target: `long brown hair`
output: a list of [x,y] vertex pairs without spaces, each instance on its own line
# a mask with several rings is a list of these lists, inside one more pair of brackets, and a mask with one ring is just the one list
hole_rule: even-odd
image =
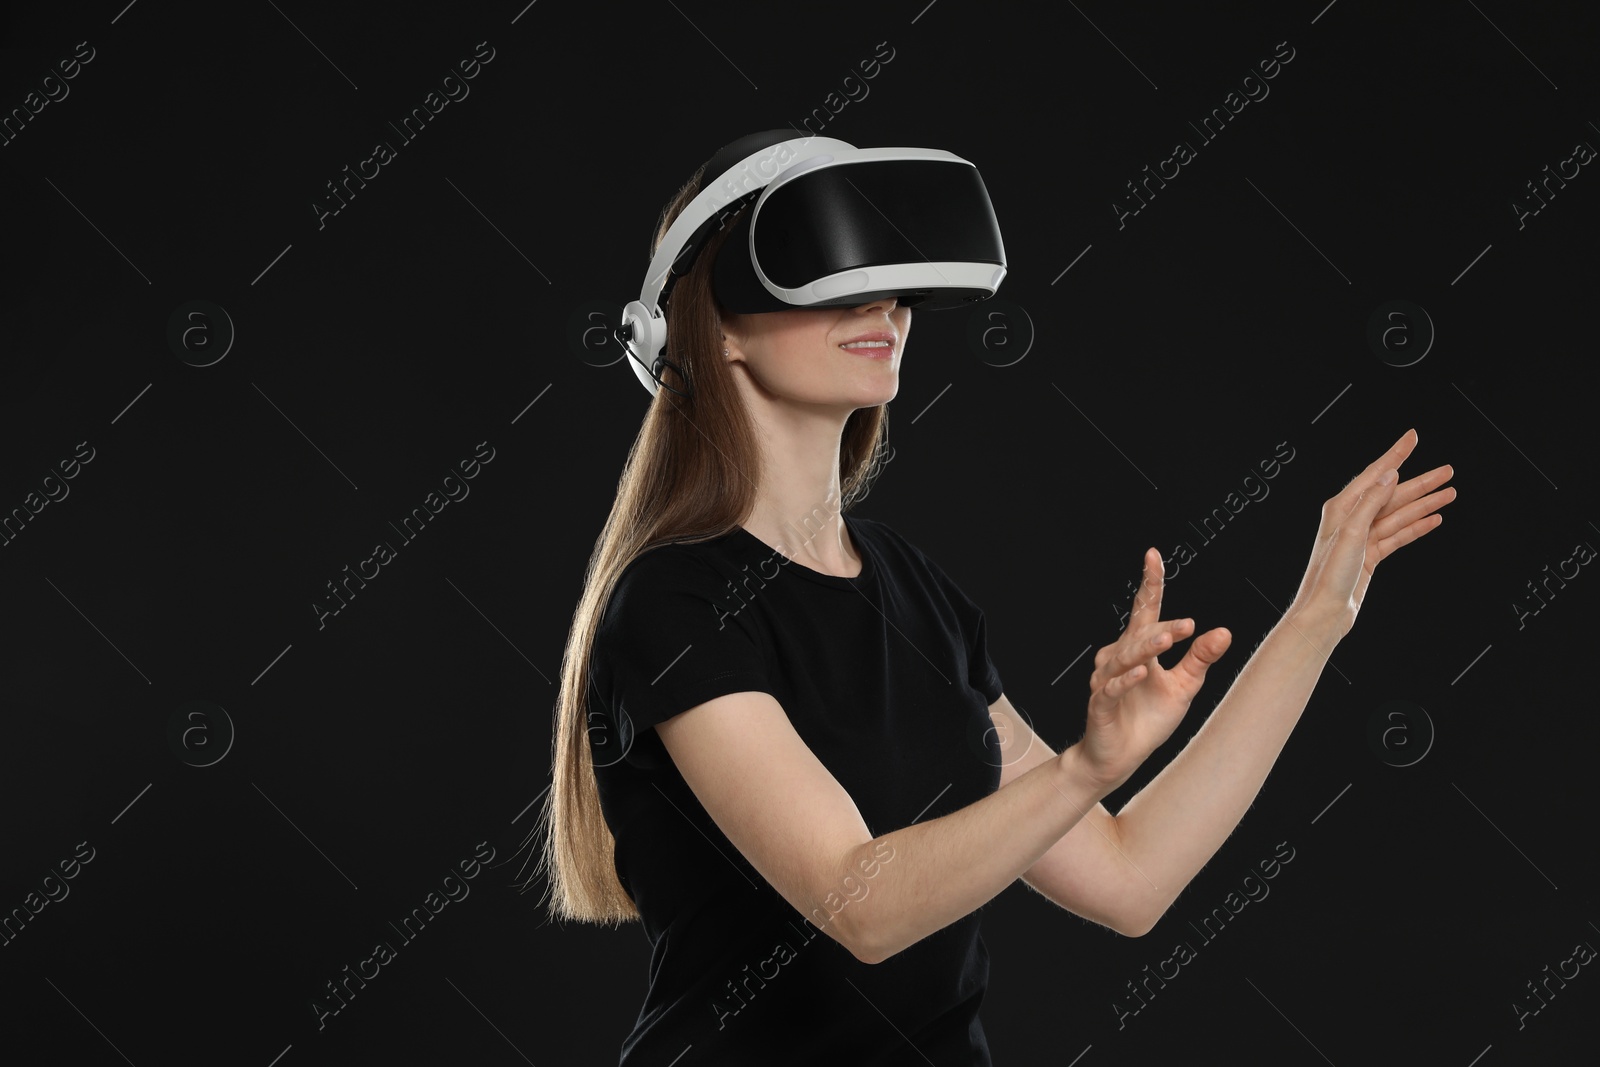
[[[541,872],[547,874],[548,917],[615,925],[640,918],[636,906],[618,880],[614,866],[615,839],[602,815],[587,731],[587,684],[593,638],[616,580],[631,561],[649,549],[673,541],[700,541],[725,536],[746,520],[754,506],[761,468],[759,436],[722,351],[720,318],[724,311],[711,290],[710,268],[737,215],[709,241],[689,272],[677,280],[671,293],[666,352],[692,382],[692,398],[686,400],[662,386],[653,398],[621,472],[613,505],[588,562],[583,591],[574,614],[562,662],[553,733],[551,782],[538,825],[524,844],[543,831],[542,857],[534,875],[521,887],[526,891]],[[887,404],[858,409],[847,418],[840,441],[841,513],[865,496],[882,466],[887,437]],[[650,245],[651,258],[675,219],[701,190],[703,164],[664,208]],[[665,364],[661,374],[675,389],[690,391]],[[620,374],[617,389],[632,388],[633,376]]]

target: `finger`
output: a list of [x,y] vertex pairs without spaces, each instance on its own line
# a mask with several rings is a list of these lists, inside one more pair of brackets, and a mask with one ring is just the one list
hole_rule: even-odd
[[1380,514],[1390,513],[1408,504],[1429,492],[1437,489],[1453,476],[1453,467],[1447,464],[1400,483],[1386,510]]
[[1089,686],[1091,693],[1099,691],[1110,681],[1121,675],[1132,664],[1118,659],[1113,659],[1106,664],[1096,669],[1091,675],[1089,681]]
[[[1333,506],[1340,522],[1335,534],[1342,530],[1348,537],[1350,532],[1349,527],[1358,521],[1363,535],[1369,530],[1380,509],[1392,502],[1394,493],[1398,490],[1398,471],[1392,467],[1367,472],[1354,481],[1325,507]],[[1393,471],[1387,486],[1380,481],[1385,470]]]
[[1392,537],[1400,531],[1425,518],[1440,508],[1456,499],[1456,491],[1453,486],[1396,509],[1394,498],[1379,512],[1379,516],[1372,528],[1372,535],[1381,540]]
[[1103,658],[1097,654],[1097,669],[1091,674],[1090,685],[1092,690],[1105,679],[1118,676],[1137,664],[1150,664],[1154,658],[1191,633],[1194,625],[1192,617],[1158,622],[1137,633],[1128,633],[1115,645],[1102,649]]
[[1387,451],[1369,466],[1368,471],[1375,474],[1391,467],[1398,467],[1401,463],[1414,449],[1419,439],[1416,429],[1407,429]]
[[[1397,483],[1392,479],[1387,485],[1375,480],[1363,490],[1339,530],[1338,535],[1342,537],[1359,537],[1363,544],[1369,539],[1378,511],[1390,499]],[[1397,479],[1397,475],[1390,476]]]
[[1137,633],[1125,632],[1115,645],[1108,645],[1094,656],[1094,669],[1090,676],[1090,693],[1118,679],[1138,664],[1149,667],[1158,655],[1188,635],[1194,627],[1194,619],[1167,619]]
[[1093,689],[1089,702],[1089,712],[1102,719],[1111,716],[1123,696],[1144,677],[1145,673],[1141,665],[1136,673],[1131,671],[1116,675],[1103,685]]
[[[1130,648],[1128,641],[1138,640],[1143,641],[1153,637],[1152,627],[1171,627],[1181,630],[1194,624],[1194,619],[1169,619],[1163,622],[1160,617],[1139,627],[1134,626],[1134,614],[1130,613],[1128,624],[1123,627],[1122,636],[1108,645],[1103,645],[1094,652],[1094,669],[1100,670]],[[1147,598],[1150,581],[1149,561],[1146,561],[1146,580],[1135,595],[1141,599],[1134,601],[1134,613],[1142,607],[1142,598]],[[1155,586],[1155,596],[1160,597],[1161,585],[1159,581]],[[1181,640],[1183,633],[1174,633],[1173,640]],[[1160,553],[1157,553],[1157,563],[1160,563]]]
[[1159,619],[1161,598],[1164,581],[1164,566],[1158,551],[1153,546],[1145,552],[1142,579],[1125,631],[1129,633],[1137,632]]
[[1382,471],[1392,468],[1398,468],[1414,449],[1418,439],[1415,429],[1408,429],[1392,446],[1347,483],[1344,492],[1352,494],[1351,503],[1359,495],[1361,487],[1375,480]]
[[1148,664],[1156,657],[1190,634],[1194,625],[1192,617],[1172,620],[1158,621],[1139,634],[1136,639],[1131,636],[1120,653],[1117,661],[1124,670],[1138,663]]
[[1434,514],[1414,522],[1390,536],[1380,539],[1377,543],[1378,561],[1382,560],[1399,548],[1415,540],[1437,528],[1442,522],[1442,515]]
[[1190,682],[1197,685],[1204,680],[1207,668],[1218,661],[1231,645],[1232,635],[1226,628],[1218,627],[1198,637],[1190,646],[1185,656],[1169,673],[1180,673]]
[[1149,673],[1143,664],[1138,664],[1115,678],[1107,686],[1107,691],[1119,699],[1141,681]]

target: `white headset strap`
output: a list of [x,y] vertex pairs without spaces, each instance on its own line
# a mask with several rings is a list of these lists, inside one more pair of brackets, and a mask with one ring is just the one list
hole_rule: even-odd
[[677,217],[664,236],[652,260],[639,298],[647,307],[654,308],[672,267],[690,236],[704,223],[734,200],[762,190],[782,172],[800,162],[824,155],[858,152],[852,144],[835,138],[804,136],[784,141],[754,152],[719,176],[715,176]]

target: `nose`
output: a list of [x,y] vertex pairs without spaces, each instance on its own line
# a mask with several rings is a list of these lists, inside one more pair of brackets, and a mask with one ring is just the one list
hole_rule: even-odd
[[865,311],[875,309],[881,309],[888,313],[892,313],[898,305],[898,298],[894,296],[886,296],[857,306],[856,311]]

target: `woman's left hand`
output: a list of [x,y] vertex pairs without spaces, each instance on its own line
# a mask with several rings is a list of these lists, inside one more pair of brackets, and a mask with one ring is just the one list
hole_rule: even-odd
[[1145,552],[1143,579],[1123,633],[1115,642],[1099,649],[1095,655],[1084,737],[1075,744],[1082,766],[1106,793],[1121,785],[1147,756],[1171,735],[1203,683],[1208,669],[1231,645],[1232,634],[1222,626],[1196,636],[1182,659],[1170,669],[1162,667],[1157,656],[1194,634],[1194,619],[1161,620],[1164,568],[1160,554],[1153,546]]
[[[1448,463],[1404,482],[1398,481],[1398,468],[1410,454],[1419,439],[1412,428],[1322,507],[1322,516],[1311,558],[1290,612],[1310,613],[1333,622],[1342,638],[1354,624],[1376,565],[1401,547],[1436,529],[1443,519],[1434,512],[1457,497],[1453,487],[1433,492],[1454,474]],[[1395,481],[1384,485],[1380,478],[1388,471],[1396,471]]]

